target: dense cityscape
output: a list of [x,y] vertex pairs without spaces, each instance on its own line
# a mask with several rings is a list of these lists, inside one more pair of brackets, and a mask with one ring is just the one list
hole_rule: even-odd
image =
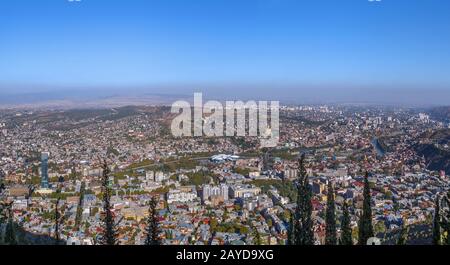
[[[109,229],[114,230],[114,243],[122,245],[140,245],[149,243],[149,235],[161,245],[226,245],[361,244],[362,220],[368,216],[371,230],[370,241],[375,244],[443,244],[448,242],[448,200],[450,165],[450,123],[447,108],[419,109],[388,106],[318,105],[285,105],[280,107],[280,138],[277,147],[261,147],[257,137],[172,137],[169,124],[174,117],[167,106],[135,106],[95,109],[54,110],[4,109],[0,115],[0,172],[2,207],[1,244],[52,244],[85,245],[106,244]],[[298,240],[305,212],[309,211],[311,238],[307,241]]]

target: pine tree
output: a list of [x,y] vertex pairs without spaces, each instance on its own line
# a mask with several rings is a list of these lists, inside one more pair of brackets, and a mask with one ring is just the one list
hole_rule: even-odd
[[341,231],[340,244],[343,245],[351,245],[353,244],[352,235],[352,230],[350,224],[350,218],[348,206],[347,202],[344,202],[343,209],[343,215],[341,223]]
[[259,232],[255,226],[252,226],[253,237],[253,241],[254,245],[262,245],[262,241],[261,236]]
[[450,190],[445,197],[444,195],[442,201],[446,208],[442,207],[442,214],[440,215],[441,223],[440,221],[440,226],[445,234],[446,234],[446,236],[441,242],[441,244],[448,245],[450,245]]
[[5,235],[5,239],[4,240],[6,244],[11,245],[16,245],[18,244],[16,232],[16,227],[14,221],[13,222],[12,204],[9,204],[6,209],[8,214],[8,221],[6,227]]
[[157,201],[155,196],[153,196],[150,201],[149,208],[149,215],[147,221],[147,227],[146,232],[147,234],[145,242],[145,245],[160,245],[159,232],[160,234],[159,223],[159,218],[158,213],[156,208],[157,206],[158,201]]
[[58,205],[60,201],[60,198],[58,198],[55,204],[55,238],[55,244],[58,245],[59,245],[60,241],[59,224],[60,222],[60,216],[59,212]]
[[[0,244],[3,244],[4,242],[4,232],[7,225],[8,218],[7,211],[7,205],[3,198],[2,193],[3,195],[3,188],[0,184],[0,198],[2,199],[0,202]],[[1,173],[1,168],[0,171]]]
[[117,245],[117,234],[115,226],[113,214],[112,215],[112,209],[110,201],[111,194],[111,190],[109,186],[109,175],[110,171],[107,163],[105,159],[102,166],[103,171],[102,174],[103,202],[103,209],[104,213],[103,220],[103,232],[102,245]]
[[289,224],[287,238],[287,245],[294,245],[295,243],[295,238],[294,217],[294,213],[290,212],[289,219]]
[[62,218],[58,207],[60,202],[61,184],[62,183],[64,182],[64,179],[61,175],[58,180],[59,184],[58,182],[57,190],[56,192],[58,197],[55,204],[55,217],[54,215],[55,223],[55,244],[58,245],[61,243],[60,236],[59,227],[62,220]]
[[368,172],[366,172],[364,179],[364,185],[363,198],[364,196],[363,205],[363,211],[359,221],[359,232],[358,245],[366,245],[369,238],[374,236],[372,220],[371,199],[370,188],[368,178]]
[[400,207],[398,202],[396,198],[394,197],[392,198],[393,204],[393,208],[395,213],[397,213]]
[[332,183],[329,179],[328,184],[327,199],[326,220],[326,231],[325,244],[328,245],[337,245],[336,227],[335,210],[334,189],[332,185]]
[[439,245],[441,244],[441,240],[440,221],[440,203],[439,196],[437,196],[435,203],[434,217],[433,226],[433,245]]
[[18,240],[16,228],[17,226],[14,221],[13,211],[12,210],[12,206],[13,202],[8,202],[6,198],[5,190],[6,188],[3,182],[4,173],[0,168],[0,244],[14,245],[18,245]]
[[308,179],[307,173],[304,165],[304,161],[305,155],[303,154],[299,161],[299,168],[297,188],[298,188],[297,199],[297,205],[294,217],[295,237],[295,245],[313,245],[314,243],[313,223],[311,218],[312,212],[312,201],[311,203],[312,194]]
[[399,235],[397,242],[397,245],[405,245],[407,240],[408,233],[408,229],[405,224],[405,222],[404,221],[400,232]]

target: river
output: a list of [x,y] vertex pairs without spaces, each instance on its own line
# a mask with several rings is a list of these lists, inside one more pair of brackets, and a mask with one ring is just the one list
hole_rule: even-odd
[[385,151],[380,144],[378,138],[374,137],[371,142],[371,144],[372,144],[376,151],[378,156],[383,157],[385,155]]

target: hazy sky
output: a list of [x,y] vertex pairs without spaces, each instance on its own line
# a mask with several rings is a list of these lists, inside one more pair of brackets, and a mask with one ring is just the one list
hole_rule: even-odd
[[229,85],[237,93],[246,89],[247,94],[267,93],[276,95],[280,89],[291,97],[300,97],[303,92],[319,99],[324,90],[331,99],[341,93],[345,94],[343,100],[361,100],[352,96],[359,88],[368,91],[367,95],[389,100],[389,96],[403,97],[408,93],[417,100],[450,102],[450,0],[383,0],[379,2],[364,0],[82,0],[76,3],[65,0],[1,0],[0,5],[0,93],[36,92],[40,90],[114,86],[119,92],[131,87],[148,87],[149,92],[183,92],[183,86],[198,86],[201,91]]

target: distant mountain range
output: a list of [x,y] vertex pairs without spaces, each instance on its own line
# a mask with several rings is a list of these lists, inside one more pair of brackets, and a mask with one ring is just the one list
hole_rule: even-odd
[[62,93],[49,93],[40,93],[5,95],[0,96],[0,109],[4,108],[19,109],[35,108],[46,109],[88,109],[111,108],[127,106],[152,106],[169,105],[178,100],[191,100],[192,96],[156,94],[147,94],[137,95],[130,93],[130,95],[107,95],[89,94],[89,95],[77,93],[72,94]]
[[[0,108],[82,108],[117,107],[131,105],[166,105],[180,99],[192,101],[194,92],[203,92],[203,100],[270,100],[277,100],[284,104],[318,104],[360,106],[386,106],[422,108],[434,117],[443,117],[450,120],[449,107],[426,109],[433,106],[448,105],[447,94],[439,97],[439,101],[411,95],[406,99],[398,90],[394,97],[390,91],[373,89],[334,89],[325,87],[293,86],[279,87],[275,85],[219,85],[215,84],[209,85],[173,85],[138,87],[96,87],[86,88],[25,86],[26,87],[4,86],[0,85]],[[429,95],[436,97],[437,92],[430,91]],[[414,94],[414,90],[404,93]]]

